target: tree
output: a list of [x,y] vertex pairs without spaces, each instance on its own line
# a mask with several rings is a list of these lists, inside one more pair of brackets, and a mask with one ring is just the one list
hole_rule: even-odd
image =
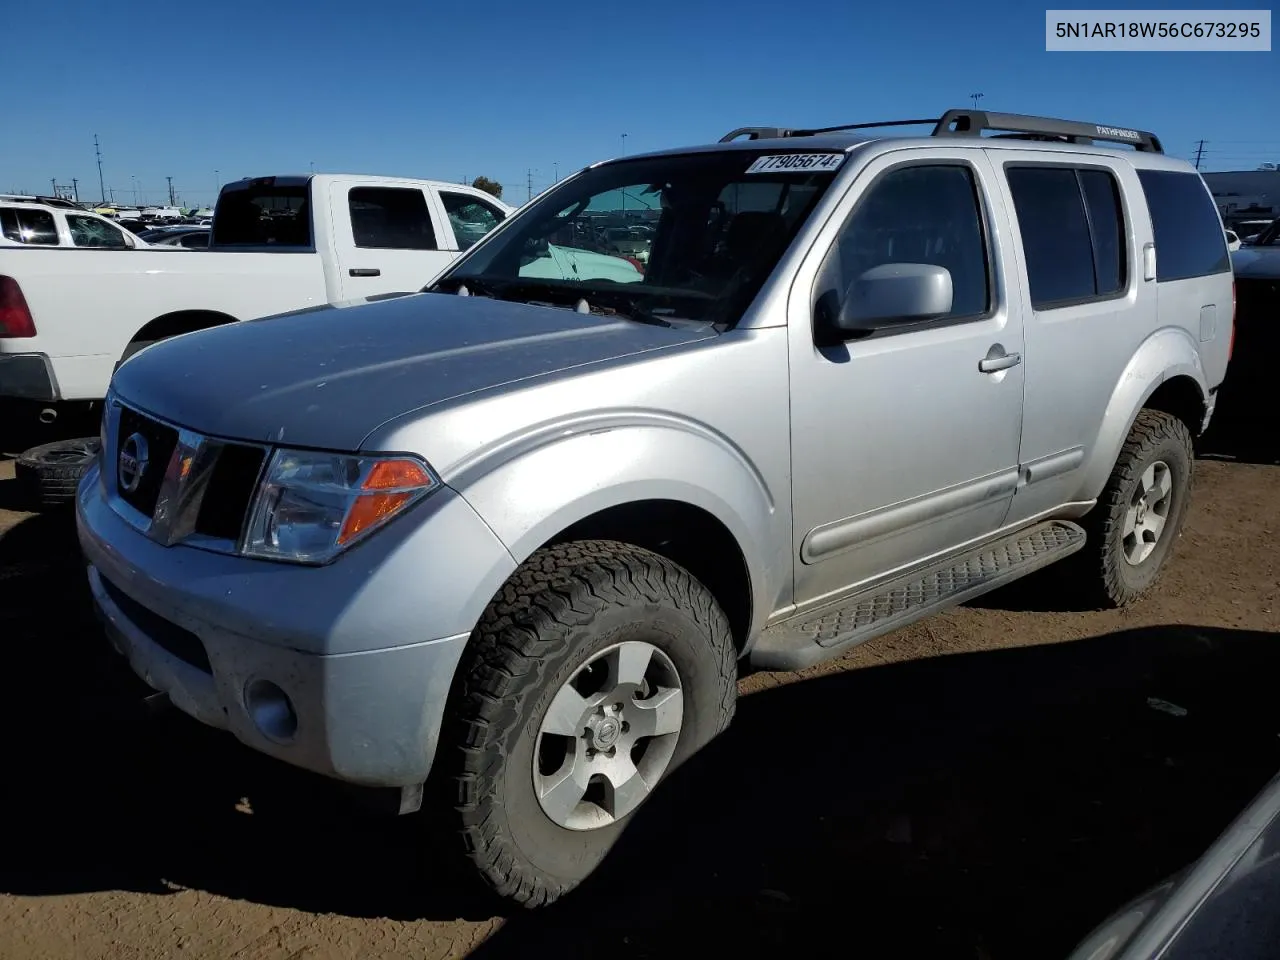
[[484,176],[478,176],[473,181],[471,185],[475,188],[491,194],[496,198],[500,199],[503,191],[503,187],[501,183]]

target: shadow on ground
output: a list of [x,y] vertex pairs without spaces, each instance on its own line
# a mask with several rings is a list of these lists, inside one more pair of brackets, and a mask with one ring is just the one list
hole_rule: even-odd
[[[868,668],[776,688],[744,698],[732,731],[682,770],[640,815],[604,868],[576,894],[547,911],[516,913],[474,956],[667,957],[714,949],[744,956],[829,955],[1029,960],[1060,957],[1112,908],[1197,855],[1280,766],[1280,724],[1274,692],[1280,648],[1272,634],[1170,626],[1120,633],[1074,643],[968,654]],[[0,538],[0,634],[6,639],[0,724],[8,735],[0,814],[10,833],[0,863],[0,892],[38,896],[108,889],[163,892],[186,886],[249,901],[354,916],[441,919],[488,915],[416,819],[357,816],[331,784],[297,774],[179,716],[147,719],[140,685],[106,647],[88,610],[70,519],[63,514],[28,518]],[[1149,696],[1183,706],[1185,717],[1152,709]]]

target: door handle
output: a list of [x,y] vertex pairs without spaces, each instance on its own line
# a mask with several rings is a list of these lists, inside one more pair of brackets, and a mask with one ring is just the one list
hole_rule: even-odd
[[1007,353],[1002,355],[993,357],[989,356],[979,361],[979,371],[986,373],[992,373],[1012,368],[1021,362],[1020,353]]
[[351,268],[348,274],[352,277],[375,277],[380,276],[380,269],[374,268]]

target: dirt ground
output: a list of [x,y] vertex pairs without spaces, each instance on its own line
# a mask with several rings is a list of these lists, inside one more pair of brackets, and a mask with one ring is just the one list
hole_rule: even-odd
[[[1113,909],[1195,857],[1280,767],[1279,643],[1280,432],[1212,437],[1203,452],[1186,532],[1155,594],[1128,611],[1099,613],[1066,609],[1054,599],[1053,572],[888,637],[800,677],[750,676],[734,728],[649,803],[599,875],[555,909],[498,917],[455,873],[420,818],[379,817],[355,811],[332,786],[285,769],[178,715],[147,716],[138,684],[107,649],[86,606],[78,552],[66,517],[16,513],[12,464],[0,464],[0,721],[6,733],[0,806],[0,958],[134,959],[184,956],[250,960],[313,958],[665,957],[701,954],[998,960],[1058,959]],[[1154,709],[1149,697],[1177,704],[1184,715]]]

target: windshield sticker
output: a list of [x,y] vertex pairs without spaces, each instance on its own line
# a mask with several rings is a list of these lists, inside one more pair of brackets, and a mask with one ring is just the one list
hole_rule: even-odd
[[800,154],[791,154],[762,156],[755,160],[744,173],[748,174],[761,173],[810,171],[817,172],[825,172],[837,170],[846,157],[843,153]]

